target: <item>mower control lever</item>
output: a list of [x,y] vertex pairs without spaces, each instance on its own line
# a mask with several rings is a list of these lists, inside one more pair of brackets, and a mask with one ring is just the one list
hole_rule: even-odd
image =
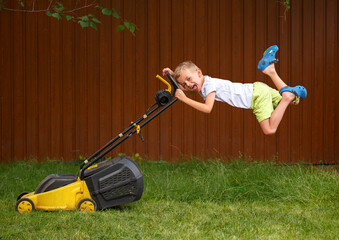
[[141,133],[141,130],[138,134],[138,135],[142,142],[144,142],[144,139]]

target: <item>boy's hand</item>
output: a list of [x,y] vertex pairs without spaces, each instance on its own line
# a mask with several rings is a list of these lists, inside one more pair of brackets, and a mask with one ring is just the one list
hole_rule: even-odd
[[184,92],[180,89],[177,89],[175,93],[175,97],[179,99],[181,101],[183,101],[186,97],[187,99],[187,97]]
[[174,76],[174,72],[169,68],[165,68],[161,71],[163,72],[163,76],[167,75],[166,74],[166,70],[167,71],[171,74],[170,75]]

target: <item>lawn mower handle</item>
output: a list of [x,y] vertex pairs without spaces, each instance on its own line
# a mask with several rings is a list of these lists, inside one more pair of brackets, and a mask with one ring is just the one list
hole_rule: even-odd
[[[168,108],[175,103],[179,99],[175,98],[172,98],[175,94],[176,89],[180,89],[178,85],[168,71],[166,71],[166,74],[170,80],[173,86],[174,90],[172,94],[169,91],[169,101],[165,104],[157,104],[157,102],[150,107],[144,115],[135,121],[130,124],[126,129],[117,136],[108,142],[108,143],[87,159],[81,164],[78,176],[82,180],[84,177],[84,171],[95,163],[99,161],[108,153],[123,142],[134,134],[139,132],[142,127],[143,127]],[[168,90],[162,90],[165,92]]]
[[170,80],[172,84],[174,87],[174,93],[172,94],[175,94],[176,89],[180,89],[177,83],[173,78],[171,74],[167,71],[165,71],[165,72],[167,76]]

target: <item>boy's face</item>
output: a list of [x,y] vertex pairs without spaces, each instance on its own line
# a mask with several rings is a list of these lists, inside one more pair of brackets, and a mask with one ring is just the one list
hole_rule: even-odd
[[203,81],[204,79],[201,71],[199,68],[195,70],[189,69],[188,68],[183,70],[182,70],[180,75],[177,79],[177,81],[182,90],[188,91],[199,92],[200,92],[202,87]]

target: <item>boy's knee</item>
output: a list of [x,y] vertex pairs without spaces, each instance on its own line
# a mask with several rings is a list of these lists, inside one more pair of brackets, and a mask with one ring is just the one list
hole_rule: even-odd
[[277,129],[278,128],[273,126],[270,123],[270,118],[266,119],[261,122],[260,121],[260,126],[262,130],[265,135],[272,135],[276,133]]
[[277,129],[273,129],[269,128],[267,129],[263,129],[263,133],[266,135],[274,135],[276,133]]

